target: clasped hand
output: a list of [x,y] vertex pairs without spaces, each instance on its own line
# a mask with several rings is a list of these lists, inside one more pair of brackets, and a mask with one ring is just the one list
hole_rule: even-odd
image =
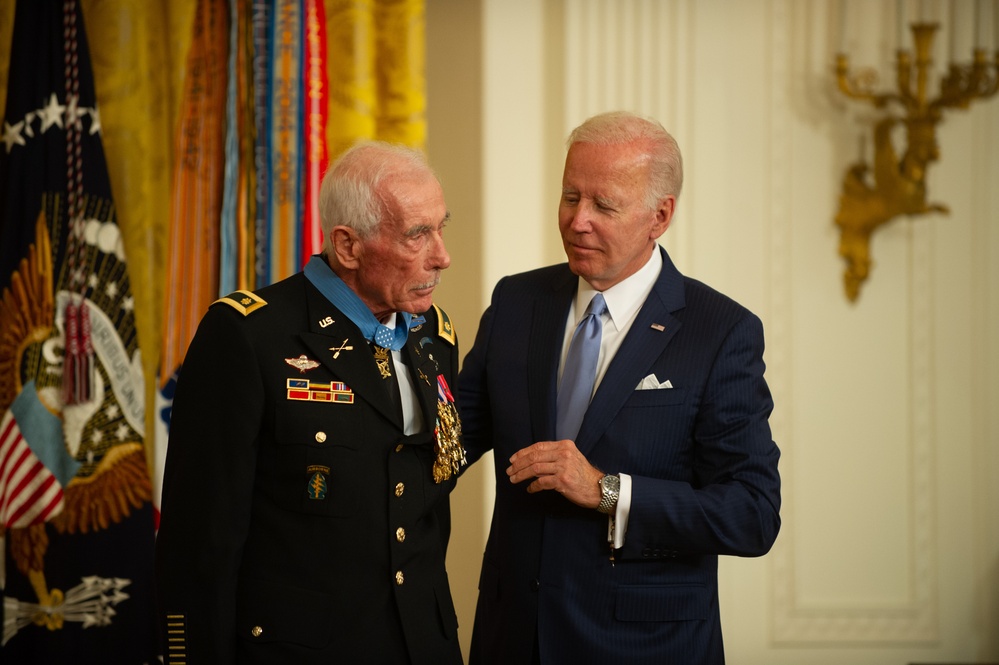
[[519,483],[534,478],[527,488],[528,493],[535,493],[545,490],[555,490],[577,505],[587,508],[597,508],[601,498],[599,483],[604,473],[590,464],[570,439],[559,441],[540,441],[518,451],[510,459],[510,466],[505,470],[512,483]]

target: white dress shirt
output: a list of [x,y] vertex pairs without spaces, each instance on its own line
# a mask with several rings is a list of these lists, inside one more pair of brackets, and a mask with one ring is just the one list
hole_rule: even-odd
[[[407,436],[426,430],[423,415],[418,403],[412,377],[409,368],[403,360],[401,350],[391,350],[393,365],[397,375],[397,385],[399,390],[404,424],[404,432]],[[401,321],[399,316],[390,316],[387,321],[382,324],[393,330]]]
[[[662,259],[657,243],[647,263],[635,273],[602,293],[608,309],[601,317],[603,326],[594,387],[595,392],[613,358],[631,327],[639,311],[651,292],[662,268]],[[611,515],[608,524],[608,540],[617,549],[623,546],[626,533],[632,495],[631,477],[621,472],[620,494],[615,513]],[[559,367],[559,382],[561,382],[563,367],[574,330],[581,320],[591,299],[598,292],[580,277],[577,292],[568,314]]]

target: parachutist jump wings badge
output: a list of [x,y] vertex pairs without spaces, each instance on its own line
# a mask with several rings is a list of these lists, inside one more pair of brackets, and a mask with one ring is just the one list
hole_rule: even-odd
[[315,368],[319,366],[319,363],[310,359],[304,354],[303,354],[296,358],[286,358],[285,362],[289,365],[298,369],[302,373]]

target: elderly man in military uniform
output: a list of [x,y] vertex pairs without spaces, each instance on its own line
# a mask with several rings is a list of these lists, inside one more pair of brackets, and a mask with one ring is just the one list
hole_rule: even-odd
[[256,292],[240,291],[216,301],[207,312],[185,358],[173,406],[157,548],[156,576],[165,662],[192,665],[362,663],[461,664],[456,617],[444,566],[450,528],[449,495],[464,457],[452,392],[459,357],[455,333],[446,314],[431,301],[433,292],[450,260],[442,235],[449,215],[440,183],[420,152],[374,141],[351,148],[327,171],[319,201],[324,237],[323,253],[312,257],[300,273]]

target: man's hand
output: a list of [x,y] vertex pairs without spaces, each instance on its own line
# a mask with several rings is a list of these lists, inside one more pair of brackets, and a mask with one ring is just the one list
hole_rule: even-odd
[[590,464],[570,439],[558,441],[540,441],[517,452],[510,459],[510,466],[505,470],[512,483],[518,483],[532,478],[536,479],[527,486],[527,492],[534,493],[546,490],[555,490],[574,503],[583,507],[595,509],[599,504],[601,497],[599,482],[604,473]]

